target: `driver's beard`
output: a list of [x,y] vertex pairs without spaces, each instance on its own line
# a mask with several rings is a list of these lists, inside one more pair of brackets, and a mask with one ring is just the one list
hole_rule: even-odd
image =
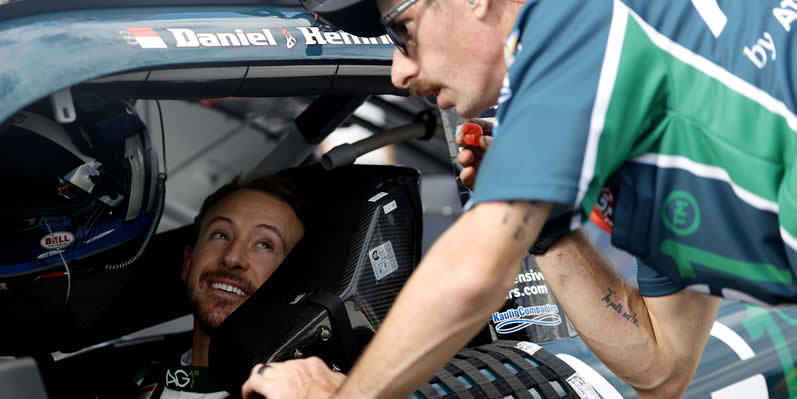
[[[201,329],[210,336],[221,324],[233,310],[226,311],[228,306],[233,303],[230,299],[218,298],[206,299],[203,303],[197,290],[189,290],[189,297],[195,319],[200,329]],[[203,306],[210,309],[203,309]]]
[[218,297],[202,298],[200,290],[200,280],[203,276],[191,276],[187,286],[187,295],[192,308],[194,317],[200,329],[209,335],[220,325],[233,310],[229,306],[234,303],[231,299]]

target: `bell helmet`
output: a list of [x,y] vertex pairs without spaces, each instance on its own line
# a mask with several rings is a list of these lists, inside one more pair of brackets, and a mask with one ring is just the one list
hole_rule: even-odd
[[75,97],[76,121],[62,125],[53,120],[48,104],[39,102],[14,115],[0,127],[0,168],[3,172],[3,198],[0,213],[3,223],[0,232],[0,278],[49,273],[65,264],[93,255],[137,238],[143,238],[138,252],[113,265],[92,265],[113,269],[126,267],[140,254],[154,231],[162,212],[163,176],[158,176],[158,162],[146,128],[130,103],[84,95]]

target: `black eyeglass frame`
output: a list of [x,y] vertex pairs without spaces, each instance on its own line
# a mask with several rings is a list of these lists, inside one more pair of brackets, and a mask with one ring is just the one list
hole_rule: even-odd
[[394,31],[392,22],[403,12],[419,0],[404,0],[381,16],[381,21],[387,33],[398,49],[406,56],[408,53],[406,43],[399,38],[397,33]]

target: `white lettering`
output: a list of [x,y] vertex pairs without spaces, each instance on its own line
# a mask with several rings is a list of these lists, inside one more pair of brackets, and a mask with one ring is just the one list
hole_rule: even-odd
[[693,4],[700,16],[710,29],[715,38],[718,38],[724,29],[727,22],[727,17],[720,8],[716,0],[691,0]]
[[215,34],[210,33],[199,33],[197,35],[199,42],[202,46],[213,47],[219,47],[221,46]]
[[231,33],[218,33],[217,35],[220,42],[222,46],[240,46],[240,43],[235,35]]
[[758,39],[758,45],[772,52],[771,58],[774,62],[776,59],[776,51],[773,37],[767,32],[763,32],[764,39]]
[[393,43],[387,35],[369,38],[355,36],[349,33],[341,31],[337,32],[323,32],[317,27],[297,27],[305,39],[306,45],[337,45],[352,44],[375,45],[392,45]]
[[269,29],[262,29],[263,32],[266,36],[270,45],[275,46],[277,45],[277,43],[274,37]]
[[750,48],[746,47],[743,50],[744,53],[759,70],[765,67],[768,61],[767,52],[766,50],[770,50],[772,60],[776,60],[776,54],[774,41],[772,37],[768,32],[763,32],[764,39],[758,39],[756,44]]
[[359,37],[355,36],[343,31],[338,32],[340,33],[345,44],[361,44]]
[[187,386],[190,381],[190,377],[188,375],[184,370],[180,369],[176,370],[172,376],[170,369],[169,371],[167,368],[166,381],[167,384],[173,384],[181,388]]
[[192,30],[179,28],[175,28],[173,29],[166,29],[172,34],[175,39],[177,43],[176,47],[199,47],[200,45],[199,40],[198,42],[197,37]]
[[319,28],[315,27],[308,27],[310,28],[302,27],[297,27],[302,33],[305,39],[306,45],[322,45],[327,44],[326,40],[323,37],[321,33]]
[[234,31],[238,39],[243,46],[248,46],[250,45],[245,36],[243,31],[240,29],[235,29]]
[[344,44],[344,42],[343,42],[340,34],[336,32],[324,32],[324,36],[328,43],[331,44]]
[[247,33],[246,36],[249,42],[250,43],[255,46],[266,46],[270,44],[264,34],[260,33]]
[[[786,8],[773,8],[773,14],[778,21],[783,27],[787,32],[790,32],[791,25],[797,18],[797,11]],[[783,3],[780,4],[783,5]]]
[[790,7],[796,11],[797,11],[797,2],[796,2],[793,0],[782,0],[780,4],[781,7],[784,8]]

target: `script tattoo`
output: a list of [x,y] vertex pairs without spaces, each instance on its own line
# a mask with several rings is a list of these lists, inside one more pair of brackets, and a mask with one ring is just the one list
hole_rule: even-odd
[[605,302],[607,307],[611,308],[616,311],[619,317],[624,320],[631,323],[639,329],[638,321],[635,313],[631,313],[630,309],[622,300],[618,299],[616,302],[612,300],[612,295],[617,293],[610,288],[606,288],[608,289],[608,293],[605,297],[601,298],[601,302]]

